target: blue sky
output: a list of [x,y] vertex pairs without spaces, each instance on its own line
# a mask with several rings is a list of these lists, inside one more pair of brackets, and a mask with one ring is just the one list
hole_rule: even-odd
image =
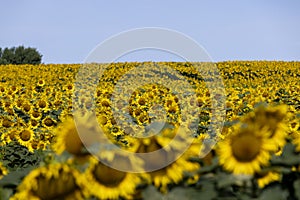
[[[82,63],[88,54],[100,43],[106,39],[121,32],[135,28],[150,27],[160,27],[178,31],[192,38],[198,43],[204,47],[214,61],[237,60],[295,60],[300,61],[300,1],[296,0],[285,1],[274,0],[232,1],[204,1],[136,0],[120,1],[112,0],[108,1],[84,0],[51,0],[46,1],[38,0],[3,0],[0,4],[0,47],[9,47],[23,45],[37,48],[43,55],[43,63]],[[128,59],[146,60],[153,59],[163,60],[170,59],[173,57],[159,51],[154,53],[140,52],[141,53],[129,55]]]

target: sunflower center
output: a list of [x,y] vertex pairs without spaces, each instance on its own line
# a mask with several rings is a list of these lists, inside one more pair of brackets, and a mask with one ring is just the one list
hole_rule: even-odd
[[26,112],[30,111],[31,107],[29,104],[24,104],[23,107],[24,111]]
[[2,123],[2,127],[3,126],[6,128],[10,127],[13,123],[13,122],[7,119],[4,119]]
[[44,122],[45,125],[49,127],[50,126],[54,125],[54,123],[52,119],[48,118],[46,118]]
[[45,108],[47,104],[44,100],[41,100],[41,102],[40,100],[38,104],[40,108]]
[[62,179],[59,175],[57,178],[52,177],[50,178],[46,178],[45,176],[41,175],[37,178],[37,183],[38,187],[36,191],[33,191],[34,194],[44,200],[60,199],[64,199],[68,196],[73,192],[79,188],[76,184],[75,178],[70,174],[62,174],[63,178]]
[[76,127],[72,127],[74,128],[70,129],[66,135],[65,141],[65,145],[66,151],[72,154],[76,155],[80,155],[82,150],[83,144],[80,138],[76,129]]
[[20,134],[20,139],[24,141],[26,141],[30,140],[31,136],[31,135],[30,131],[26,130],[23,130]]
[[246,135],[241,135],[238,137],[234,138],[233,142],[232,143],[232,151],[233,155],[238,161],[243,162],[249,162],[255,159],[258,154],[259,154],[261,146],[261,142],[260,138],[258,138],[251,134],[244,134]]
[[109,187],[114,187],[120,184],[126,176],[126,172],[119,171],[109,167],[99,162],[95,168],[93,173],[96,179],[102,184]]

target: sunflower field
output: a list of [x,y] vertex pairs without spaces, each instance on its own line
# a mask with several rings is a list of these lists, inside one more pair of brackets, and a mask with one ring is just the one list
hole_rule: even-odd
[[[0,199],[24,200],[81,199],[155,199],[212,199],[255,199],[259,200],[300,199],[300,62],[266,61],[230,61],[214,63],[219,72],[210,72],[208,63],[172,62],[130,62],[103,64],[87,63],[82,71],[83,64],[1,65],[0,81]],[[161,81],[144,84],[143,80],[154,79],[158,74]],[[196,68],[208,69],[205,75]],[[168,71],[161,70],[160,65],[172,69]],[[145,65],[149,70],[135,69]],[[145,159],[145,154],[152,154]],[[214,141],[211,146],[208,141]]]

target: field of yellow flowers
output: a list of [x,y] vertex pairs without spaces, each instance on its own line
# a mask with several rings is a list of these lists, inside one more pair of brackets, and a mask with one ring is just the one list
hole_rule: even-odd
[[[106,69],[97,83],[93,83],[93,70],[85,75],[86,79],[76,83],[81,64],[15,65],[1,65],[0,81],[0,199],[24,200],[81,199],[225,199],[300,199],[300,62],[262,61],[231,61],[215,63],[221,76],[224,87],[225,104],[224,109],[225,116],[221,120],[224,127],[215,131],[213,137],[218,139],[216,145],[203,157],[199,156],[205,140],[213,135],[209,133],[210,127],[214,127],[212,105],[218,105],[218,88],[215,84],[216,95],[212,98],[206,83],[212,80],[203,77],[195,68],[206,63],[170,62],[159,63],[149,62],[140,63],[136,62],[101,64],[91,64],[101,69],[104,65]],[[114,96],[115,88],[124,75],[137,66],[146,65],[151,68],[160,64],[167,66],[176,71],[177,75],[166,73],[162,75],[168,83],[182,87],[178,74],[190,84],[196,95],[179,98],[177,93],[163,84],[149,83],[135,89],[135,81],[127,81],[128,88]],[[130,155],[154,152],[158,150],[163,152],[150,158],[152,171],[145,170],[145,160],[141,157]],[[159,119],[165,122],[158,134],[151,135],[148,125]],[[117,163],[118,167],[141,169],[138,173],[120,170],[100,162],[98,158]],[[125,151],[120,152],[113,149],[98,149],[97,144],[104,140],[108,140],[116,146]],[[196,107],[192,117],[186,117],[186,113],[190,113],[188,106]],[[159,163],[174,159],[174,161],[159,169]],[[185,147],[184,153],[176,158],[171,152],[178,152]],[[138,71],[139,78],[150,74]],[[185,140],[190,142],[186,148]],[[172,143],[178,134],[177,141]]]

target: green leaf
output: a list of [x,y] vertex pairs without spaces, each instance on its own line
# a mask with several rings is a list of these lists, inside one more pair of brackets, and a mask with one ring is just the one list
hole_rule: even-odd
[[209,165],[202,166],[199,170],[198,173],[202,174],[211,172],[215,170],[218,166],[218,159],[219,158],[215,157],[212,159],[212,163]]
[[217,183],[217,188],[219,189],[226,188],[233,185],[240,186],[242,186],[246,183],[251,181],[252,177],[253,176],[247,175],[238,175],[230,174],[223,172],[217,174],[216,179],[218,180]]
[[207,200],[212,199],[217,197],[217,193],[214,188],[214,186],[212,182],[206,182],[200,189],[190,188],[183,188],[181,187],[175,188],[172,190],[166,195],[165,195],[163,199],[166,200],[182,200],[180,199],[189,200],[202,200],[200,199]]
[[289,143],[287,143],[284,148],[281,156],[273,156],[271,159],[272,166],[273,165],[291,166],[299,165],[300,163],[300,156],[295,153],[295,146],[293,144]]
[[12,195],[13,194],[13,190],[8,188],[0,188],[0,198],[1,200],[5,200],[9,199]]
[[32,170],[33,170],[33,167],[30,167],[17,171],[10,172],[9,174],[3,177],[0,181],[0,187],[13,187],[13,188],[18,186],[21,182],[24,177]]
[[280,186],[278,185],[276,185],[276,186],[265,189],[260,196],[258,200],[284,200],[288,199],[289,194],[286,190],[282,190]]
[[143,189],[142,194],[143,199],[146,200],[161,200],[163,199],[163,195],[153,186],[151,185],[149,186],[145,189]]
[[299,179],[295,181],[293,187],[294,185],[295,192],[295,196],[298,198],[296,199],[300,199],[300,188],[299,190],[300,186],[300,179]]

